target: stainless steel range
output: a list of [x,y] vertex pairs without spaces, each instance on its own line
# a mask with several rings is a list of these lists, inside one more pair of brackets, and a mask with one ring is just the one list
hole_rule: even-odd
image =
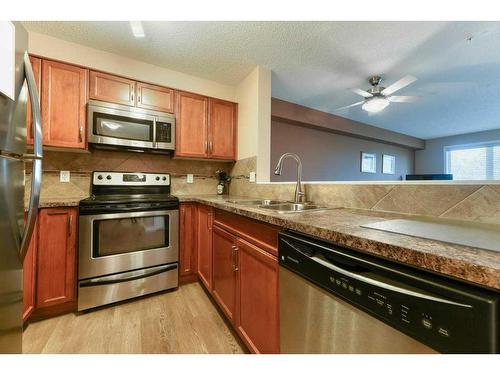
[[78,311],[83,310],[159,291],[178,287],[178,261],[179,203],[177,198],[170,195],[170,175],[159,173],[139,173],[93,172],[92,193],[91,197],[80,202],[79,239]]

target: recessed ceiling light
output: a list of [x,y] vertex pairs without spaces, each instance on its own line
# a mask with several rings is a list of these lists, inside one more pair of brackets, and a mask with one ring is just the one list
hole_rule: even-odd
[[132,30],[133,35],[138,38],[142,38],[145,37],[144,28],[143,30],[142,22],[140,21],[130,21],[130,25]]

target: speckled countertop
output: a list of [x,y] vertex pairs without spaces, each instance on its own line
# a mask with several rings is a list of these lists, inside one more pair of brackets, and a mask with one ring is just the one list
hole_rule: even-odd
[[196,202],[206,204],[216,208],[304,233],[348,247],[405,264],[431,271],[464,281],[493,289],[500,290],[500,252],[489,251],[476,248],[375,230],[361,227],[362,225],[390,219],[409,218],[405,215],[383,212],[340,208],[306,213],[279,214],[270,210],[256,208],[255,206],[246,206],[225,202],[229,199],[241,199],[245,197],[188,195],[184,196],[179,195],[180,202]]
[[[244,199],[256,199],[243,197],[208,195],[177,195],[181,202],[196,202],[212,206],[216,208],[307,234],[374,255],[441,274],[471,283],[500,291],[500,253],[471,247],[452,244],[439,241],[380,231],[361,227],[363,225],[380,221],[403,218],[408,218],[408,215],[366,210],[336,208],[322,211],[287,214],[279,214],[270,210],[260,209],[255,207],[229,203],[225,200]],[[78,206],[79,201],[86,197],[60,197],[54,198],[42,197],[40,201],[40,208]]]

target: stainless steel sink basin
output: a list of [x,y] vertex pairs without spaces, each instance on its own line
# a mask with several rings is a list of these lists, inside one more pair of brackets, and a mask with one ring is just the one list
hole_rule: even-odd
[[286,203],[275,204],[265,205],[260,205],[259,208],[269,209],[270,210],[274,210],[279,213],[290,213],[303,212],[308,211],[306,212],[324,210],[329,208],[320,206],[310,203]]
[[280,204],[286,203],[286,201],[277,200],[263,199],[257,199],[255,200],[226,200],[227,203],[238,204],[245,205],[266,206]]

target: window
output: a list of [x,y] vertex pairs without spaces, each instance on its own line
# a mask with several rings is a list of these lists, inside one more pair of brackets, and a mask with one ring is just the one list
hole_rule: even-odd
[[453,180],[500,180],[500,141],[491,142],[476,144],[452,146],[445,147],[445,165],[446,173],[453,174]]

